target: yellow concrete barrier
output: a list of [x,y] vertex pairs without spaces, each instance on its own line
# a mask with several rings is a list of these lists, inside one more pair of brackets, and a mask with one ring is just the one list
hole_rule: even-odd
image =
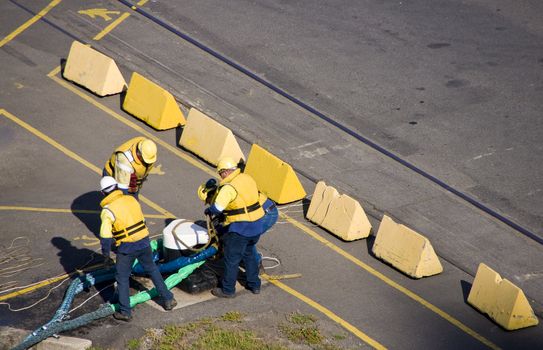
[[473,284],[468,297],[468,303],[483,313],[487,315],[506,330],[513,330],[538,325],[538,320],[522,290],[506,279],[502,279],[499,274],[483,263],[481,263],[478,268]]
[[364,211],[359,202],[344,194],[341,196],[335,188],[326,185],[324,181],[319,181],[316,186],[306,215],[307,219],[331,232],[344,240],[349,241],[368,237],[372,227]]
[[245,172],[253,177],[257,183],[259,190],[267,195],[271,199],[279,204],[288,203],[305,198],[306,193],[296,174],[290,165],[284,162],[258,145],[253,144],[250,151],[246,165]]
[[63,73],[64,78],[82,86],[99,96],[103,96],[115,94],[122,92],[126,85],[126,83],[118,67],[113,59],[99,52],[92,48],[77,41],[74,41],[71,46]]
[[433,275],[441,273],[443,270],[442,266],[429,240],[425,237],[405,226],[394,222],[390,217],[384,215],[379,227],[372,250],[375,255],[404,273],[414,278],[419,278]]
[[185,125],[186,121],[184,116],[179,106],[172,95],[162,87],[139,74],[135,72],[132,75],[123,104],[123,109],[137,118],[143,121],[157,130],[162,130],[174,128],[180,125]]
[[188,115],[186,124],[179,141],[179,145],[202,158],[213,165],[217,165],[219,159],[228,156],[236,160],[245,159],[237,141],[231,130],[220,124],[195,108],[191,108]]

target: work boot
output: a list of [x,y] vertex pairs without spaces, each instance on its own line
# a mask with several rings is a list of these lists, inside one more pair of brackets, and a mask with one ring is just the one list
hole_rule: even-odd
[[126,322],[130,322],[132,320],[132,316],[130,315],[123,314],[119,312],[115,312],[113,315],[113,317],[117,320],[123,321]]
[[223,292],[222,288],[217,288],[219,287],[212,289],[211,293],[215,296],[221,298],[234,298],[235,296],[235,294],[227,294]]
[[251,293],[256,295],[260,294],[261,291],[260,288],[257,288],[253,289],[248,289],[252,292]]
[[164,301],[164,306],[163,306],[166,311],[170,311],[171,310],[177,306],[177,302],[175,298],[172,298],[172,299]]

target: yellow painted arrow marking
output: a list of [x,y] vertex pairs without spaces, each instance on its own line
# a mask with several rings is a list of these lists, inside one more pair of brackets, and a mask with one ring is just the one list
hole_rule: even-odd
[[80,240],[84,241],[83,242],[83,245],[86,246],[95,246],[100,244],[100,240],[98,238],[84,234],[80,237],[79,236],[72,239],[75,241]]
[[150,174],[159,175],[164,175],[165,173],[161,168],[162,164],[158,164],[160,165],[155,166],[151,169]]
[[120,11],[111,11],[104,8],[95,8],[93,9],[82,10],[78,11],[78,13],[83,15],[87,15],[93,19],[97,17],[101,17],[106,21],[110,21],[112,18],[108,15],[112,14],[116,14],[116,15],[120,14]]

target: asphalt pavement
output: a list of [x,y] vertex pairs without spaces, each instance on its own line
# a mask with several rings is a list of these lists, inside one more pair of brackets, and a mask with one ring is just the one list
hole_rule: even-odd
[[[214,175],[212,167],[176,145],[182,130],[156,131],[121,110],[120,95],[101,98],[61,78],[61,64],[75,38],[114,58],[128,83],[131,73],[138,72],[169,90],[184,108],[197,107],[233,131],[245,155],[256,142],[293,166],[309,196],[305,200],[280,207],[283,217],[258,245],[261,252],[282,262],[271,274],[301,273],[303,277],[267,285],[258,297],[245,293],[230,301],[211,299],[166,314],[147,305],[139,306],[133,324],[120,325],[111,320],[98,321],[73,333],[99,345],[122,348],[129,337],[141,334],[146,327],[237,309],[250,313],[299,309],[315,313],[350,331],[353,347],[369,348],[372,341],[386,348],[473,348],[535,349],[543,345],[539,326],[513,332],[505,331],[465,302],[479,262],[484,262],[524,290],[537,314],[542,316],[542,245],[353,136],[219,58],[226,58],[361,135],[478,200],[537,235],[541,236],[540,143],[541,125],[537,112],[541,106],[541,29],[531,18],[539,5],[527,2],[534,11],[513,11],[505,1],[500,12],[481,1],[470,4],[443,1],[432,9],[422,10],[423,2],[400,5],[334,3],[261,4],[205,1],[187,5],[171,1],[143,1],[138,13],[121,2],[10,1],[0,4],[1,75],[0,86],[0,181],[3,254],[18,257],[0,264],[1,302],[9,302],[11,309],[27,307],[45,297],[45,301],[16,313],[4,305],[0,325],[34,329],[49,319],[60,302],[66,284],[30,285],[92,264],[98,249],[98,185],[102,166],[115,145],[140,134],[155,139],[159,148],[158,170],[144,186],[142,203],[152,233],[158,236],[172,217],[201,220],[204,207],[194,193],[199,184]],[[319,179],[360,201],[376,232],[384,212],[429,238],[444,266],[443,274],[418,280],[411,279],[370,255],[373,238],[345,243],[305,220],[304,211]],[[494,58],[474,64],[474,44],[485,41],[481,56],[494,49]],[[448,28],[459,23],[467,23],[454,37],[435,33],[438,24]],[[87,312],[108,299],[109,288],[78,311]],[[522,82],[489,71],[498,68],[513,76],[525,76]],[[477,28],[482,25],[493,29],[492,40]],[[452,50],[438,61],[432,55],[441,50]],[[50,5],[43,19],[27,22]],[[530,85],[529,94],[514,89],[521,84]],[[412,24],[419,15],[429,20],[427,24]],[[409,78],[412,72],[420,72],[421,82]],[[517,115],[523,123],[502,122]],[[447,23],[439,20],[446,13],[454,14]],[[88,10],[106,8],[102,16]],[[504,135],[510,131],[512,143],[504,142]],[[203,45],[197,48],[185,35]],[[15,296],[14,288],[28,286]],[[386,71],[380,64],[397,67]],[[205,47],[222,56],[214,56]]]

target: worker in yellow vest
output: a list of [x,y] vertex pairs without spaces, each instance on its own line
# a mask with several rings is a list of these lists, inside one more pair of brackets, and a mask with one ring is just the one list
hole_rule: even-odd
[[165,310],[171,310],[178,304],[168,289],[157,266],[154,262],[150,245],[149,234],[139,202],[132,196],[123,194],[118,188],[118,184],[113,177],[105,176],[100,180],[101,192],[106,196],[100,203],[102,208],[101,215],[100,237],[102,253],[108,264],[112,264],[110,253],[113,246],[116,254],[116,278],[119,300],[119,310],[113,315],[117,320],[130,321],[132,317],[129,299],[129,280],[135,258],[143,266],[145,273],[150,276],[161,298],[162,304]]
[[[263,224],[263,230],[262,234],[266,233],[277,221],[278,217],[278,209],[275,203],[263,193],[259,191],[259,202],[265,213],[264,217],[261,219]],[[197,193],[198,198],[208,205],[212,204],[213,201],[217,194],[218,186],[217,179],[212,178],[198,186]],[[256,245],[254,247],[259,266],[259,270],[264,271],[264,267],[262,263],[262,255],[256,249]],[[216,228],[219,230],[222,228],[218,227]]]
[[136,137],[127,141],[118,147],[112,154],[104,166],[103,172],[103,176],[110,176],[114,177],[118,184],[119,189],[125,194],[130,194],[137,198],[140,190],[143,184],[150,172],[157,158],[157,146],[153,141],[144,137]]
[[250,175],[242,173],[233,159],[228,156],[219,160],[217,167],[217,171],[222,180],[219,183],[216,196],[212,199],[211,205],[203,211],[207,215],[224,217],[223,227],[221,239],[223,246],[224,274],[221,279],[221,286],[213,289],[212,294],[218,297],[231,298],[235,297],[235,287],[240,261],[244,262],[247,280],[245,287],[254,294],[260,294],[261,283],[258,273],[258,261],[255,246],[264,230],[263,222],[264,212],[259,201],[259,193],[256,183]]

